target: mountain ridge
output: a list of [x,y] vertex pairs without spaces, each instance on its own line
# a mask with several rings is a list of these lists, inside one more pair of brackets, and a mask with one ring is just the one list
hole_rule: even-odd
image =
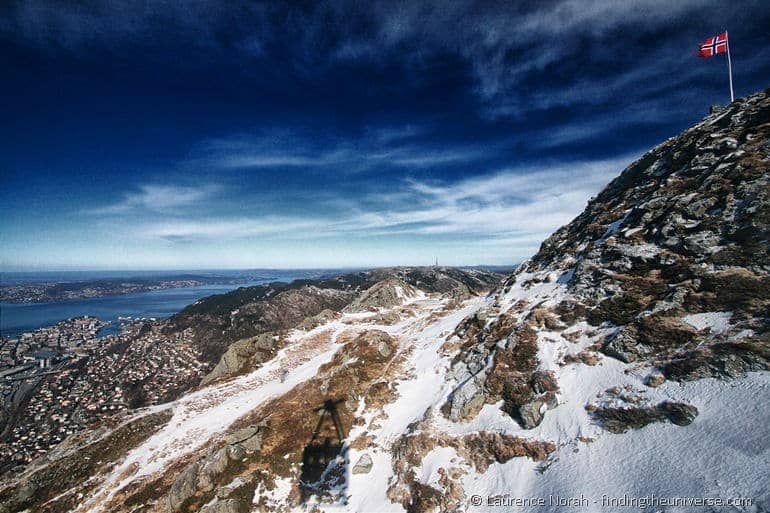
[[[346,279],[334,278],[333,295],[345,295],[332,310],[314,303],[311,316],[282,331],[277,346],[271,330],[253,331],[265,312],[239,313],[252,292],[269,296],[306,290],[306,283],[287,290],[256,289],[205,301],[170,321],[171,333],[185,332],[209,316],[201,337],[225,334],[220,354],[239,362],[175,401],[135,411],[133,419],[148,419],[140,435],[105,456],[99,468],[89,467],[55,491],[49,477],[62,458],[70,461],[87,448],[72,441],[47,461],[32,465],[0,489],[1,511],[34,507],[41,511],[134,511],[228,513],[255,511],[491,511],[499,508],[493,497],[589,497],[598,508],[612,510],[623,497],[736,499],[728,511],[763,511],[770,508],[770,493],[755,477],[770,474],[768,411],[770,383],[770,271],[768,253],[770,222],[770,89],[739,100],[644,154],[590,201],[585,211],[544,241],[538,253],[489,292],[490,279],[445,268],[375,270]],[[648,501],[646,510],[703,511],[685,503],[674,506]],[[234,348],[246,355],[242,360],[227,352]],[[252,330],[229,329],[243,322]],[[547,502],[537,511],[554,510]],[[704,511],[726,511],[714,505]]]

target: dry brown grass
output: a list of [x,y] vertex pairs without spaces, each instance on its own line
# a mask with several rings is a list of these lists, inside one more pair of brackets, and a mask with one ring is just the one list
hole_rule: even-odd
[[535,395],[530,383],[537,369],[537,335],[529,326],[525,325],[516,328],[513,332],[509,332],[510,342],[506,348],[498,349],[495,353],[492,366],[488,374],[486,385],[488,392],[488,402],[495,402],[501,398],[505,401],[504,406],[505,410],[511,413],[515,411],[517,407],[528,402]]
[[526,320],[534,327],[556,331],[564,329],[565,325],[560,322],[557,316],[552,309],[545,307],[536,307],[531,311]]
[[498,433],[482,432],[459,436],[453,436],[443,433],[431,433],[425,429],[416,433],[402,436],[393,447],[393,470],[396,478],[388,490],[388,496],[392,501],[400,503],[409,511],[421,512],[442,511],[454,511],[463,506],[464,494],[460,481],[465,471],[461,468],[445,469],[438,483],[442,488],[429,487],[420,483],[413,469],[419,467],[424,457],[435,448],[452,448],[463,461],[476,472],[483,473],[494,463],[504,463],[515,457],[527,457],[536,461],[544,461],[556,448],[554,443],[526,439]]
[[565,365],[575,363],[582,363],[589,366],[595,366],[601,361],[601,357],[599,350],[601,347],[601,343],[593,344],[576,354],[569,354],[564,356],[562,365]]

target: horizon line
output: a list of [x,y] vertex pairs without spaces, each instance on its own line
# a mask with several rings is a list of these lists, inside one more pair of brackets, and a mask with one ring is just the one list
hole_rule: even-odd
[[514,267],[520,265],[524,260],[507,264],[408,264],[374,265],[369,266],[365,265],[329,267],[324,266],[274,267],[166,267],[151,268],[147,267],[127,268],[117,267],[113,268],[101,267],[73,267],[49,268],[45,267],[35,268],[26,268],[22,267],[7,269],[0,268],[0,274],[7,273],[62,272],[172,272],[179,271],[190,272],[197,271],[202,272],[225,271],[293,271],[302,270],[311,271],[316,270],[320,271],[331,270],[368,270],[390,268],[425,267],[471,268],[476,267],[499,268]]

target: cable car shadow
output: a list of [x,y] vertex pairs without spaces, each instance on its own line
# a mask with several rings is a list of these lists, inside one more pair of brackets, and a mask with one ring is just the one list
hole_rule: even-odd
[[336,501],[345,498],[347,468],[349,463],[347,456],[347,447],[344,442],[346,434],[338,410],[338,405],[344,403],[344,399],[335,400],[327,399],[322,405],[312,411],[320,414],[320,418],[309,443],[304,447],[300,480],[301,503],[306,503],[311,497],[315,496],[320,499],[330,499]]

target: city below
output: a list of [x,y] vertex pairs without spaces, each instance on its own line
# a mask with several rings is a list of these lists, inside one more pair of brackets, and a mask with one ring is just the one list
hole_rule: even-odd
[[18,422],[7,426],[11,431],[4,434],[4,442],[0,447],[0,459],[4,466],[30,462],[73,433],[79,432],[128,409],[167,401],[174,398],[180,387],[200,379],[207,369],[180,334],[173,337],[173,344],[153,326],[154,319],[122,318],[119,333],[100,337],[99,332],[107,324],[94,317],[85,316],[67,320],[11,338],[0,338],[0,392],[6,409],[14,412]]

